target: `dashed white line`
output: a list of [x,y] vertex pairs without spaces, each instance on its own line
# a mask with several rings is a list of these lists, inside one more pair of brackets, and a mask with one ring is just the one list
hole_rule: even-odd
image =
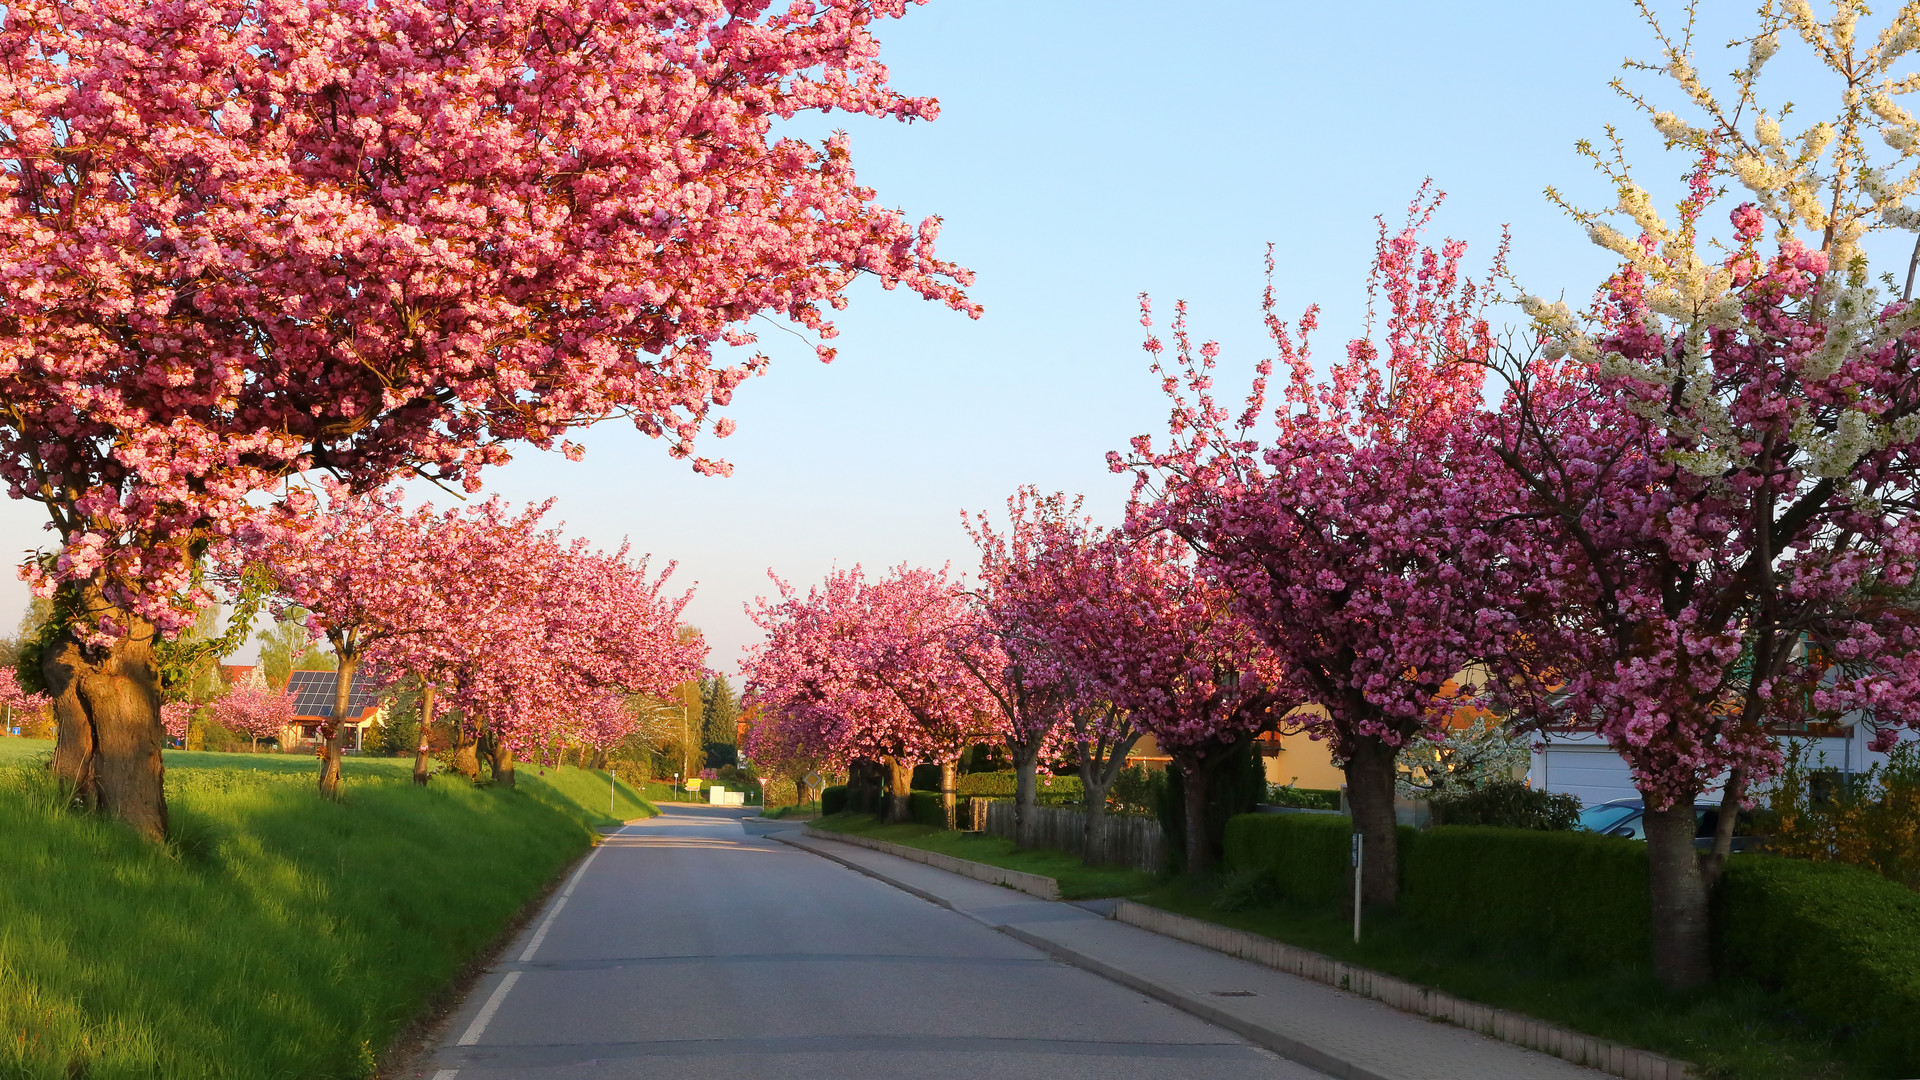
[[496,988],[466,1031],[457,1042],[457,1045],[466,1046],[475,1044],[503,1002],[507,994],[520,976],[521,972],[513,971],[508,973]]
[[[584,874],[600,853],[602,847],[596,847],[575,871],[519,957],[521,963],[529,962],[543,942],[551,926]],[[519,970],[508,973],[497,986],[467,1029],[457,1041],[456,1045],[469,1046],[477,1043],[520,975]],[[436,1072],[433,1080],[455,1080],[458,1070],[444,1069]],[[624,826],[613,835],[624,832]]]

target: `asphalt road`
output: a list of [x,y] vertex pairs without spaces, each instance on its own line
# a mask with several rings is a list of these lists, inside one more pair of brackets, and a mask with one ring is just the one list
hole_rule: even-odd
[[491,1080],[509,1077],[855,1080],[859,1078],[1171,1078],[1311,1080],[1321,1075],[1090,973],[1061,964],[977,922],[743,827],[741,810],[670,806],[662,817],[628,827],[601,847],[547,913],[476,987],[432,1058],[437,1080]]

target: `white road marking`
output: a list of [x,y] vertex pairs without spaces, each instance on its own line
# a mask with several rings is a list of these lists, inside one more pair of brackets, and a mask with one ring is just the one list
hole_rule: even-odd
[[433,1080],[453,1080],[457,1076],[458,1070],[440,1070],[434,1074]]
[[[506,975],[455,1045],[467,1046],[476,1044],[503,1003],[507,995],[522,973],[513,970]],[[552,924],[588,868],[603,848],[597,846],[575,872],[519,957],[519,962],[525,963],[531,960],[542,943]],[[438,1070],[433,1080],[454,1080],[459,1070]],[[624,826],[613,835],[624,832]]]
[[466,1046],[475,1044],[503,1002],[507,994],[520,976],[521,972],[513,971],[508,973],[489,998],[468,1028],[458,1041],[457,1045]]

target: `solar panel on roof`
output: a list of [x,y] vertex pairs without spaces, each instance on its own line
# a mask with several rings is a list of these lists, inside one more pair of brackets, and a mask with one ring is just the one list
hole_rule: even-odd
[[[294,699],[294,711],[297,716],[312,717],[331,717],[337,689],[337,671],[294,671],[290,675],[287,691]],[[349,699],[349,714],[355,715],[376,704],[384,682],[372,673],[364,670],[354,677]]]

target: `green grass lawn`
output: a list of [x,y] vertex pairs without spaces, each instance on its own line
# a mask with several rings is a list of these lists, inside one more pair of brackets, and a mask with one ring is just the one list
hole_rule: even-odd
[[1119,867],[1087,867],[1078,857],[1044,849],[1019,849],[1009,840],[972,833],[950,832],[919,824],[881,825],[874,815],[843,813],[813,820],[814,828],[860,835],[1013,870],[1055,878],[1062,898],[1071,900],[1134,895],[1150,891],[1160,879],[1155,875]]
[[654,812],[630,787],[616,788],[616,816],[608,816],[605,773],[522,765],[517,790],[480,788],[440,775],[425,789],[410,783],[410,759],[348,758],[343,802],[323,802],[314,791],[315,762],[307,755],[168,753],[167,789],[174,837],[166,847],[148,845],[111,820],[67,811],[54,781],[38,764],[52,744],[0,737],[0,980],[0,1077],[358,1078],[371,1075],[376,1057],[472,957],[592,841],[594,826]]
[[[659,812],[655,804],[623,781],[616,781],[613,802],[610,810],[607,772],[567,766],[544,766],[521,761],[516,768],[516,782],[528,792],[592,826],[614,826],[629,820],[654,816]],[[213,769],[307,776],[317,785],[318,761],[311,753],[262,753],[167,750],[162,757],[170,775],[179,770]],[[350,788],[356,780],[410,780],[413,758],[348,755],[342,759],[343,783]],[[0,737],[0,766],[15,762],[44,760],[52,754],[53,741]]]
[[818,803],[811,803],[763,808],[760,817],[771,820],[810,820],[818,815]]
[[1852,1070],[1844,1061],[1845,1047],[1811,1033],[1756,985],[1724,984],[1695,995],[1665,990],[1646,968],[1627,968],[1599,974],[1576,970],[1538,953],[1481,950],[1411,921],[1369,914],[1360,944],[1353,943],[1350,918],[1281,904],[1228,913],[1215,908],[1210,890],[1187,881],[1172,881],[1140,899],[1167,910],[1261,934],[1489,1005],[1506,1008],[1590,1034],[1693,1062],[1701,1080],[1864,1080],[1874,1074]]

